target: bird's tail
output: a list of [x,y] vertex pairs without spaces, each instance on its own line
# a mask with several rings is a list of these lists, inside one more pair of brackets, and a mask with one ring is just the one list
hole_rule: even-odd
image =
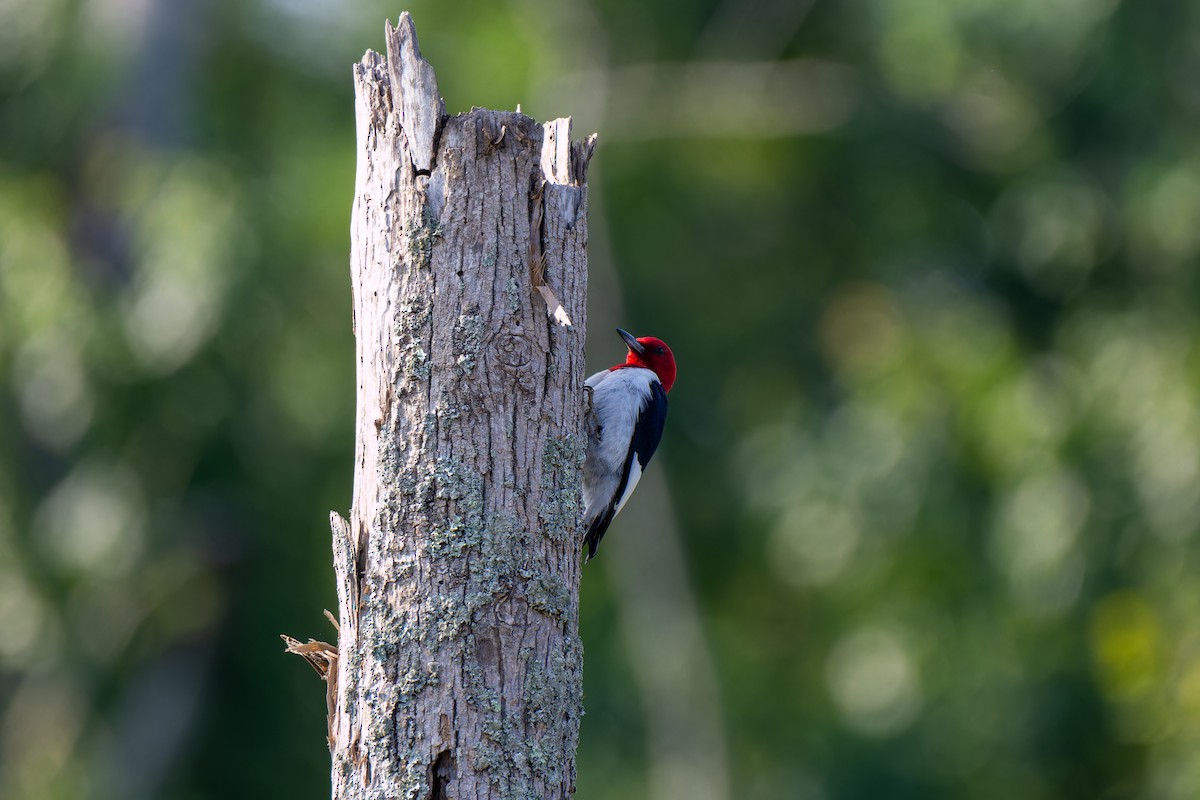
[[587,561],[591,560],[596,554],[599,543],[615,516],[615,507],[609,506],[591,522],[585,535],[584,540],[588,548]]

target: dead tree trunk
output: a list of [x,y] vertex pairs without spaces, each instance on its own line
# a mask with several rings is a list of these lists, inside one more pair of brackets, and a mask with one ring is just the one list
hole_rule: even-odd
[[339,649],[330,720],[333,798],[561,798],[572,792],[581,703],[581,649],[577,628],[586,284],[586,168],[592,145],[569,142],[569,119],[540,124],[523,114],[482,110],[446,117],[432,67],[420,57],[411,18],[404,13],[396,30],[387,25],[387,58],[369,51],[355,68],[358,156],[351,256],[358,369],[354,502],[349,521],[332,514],[340,622]]

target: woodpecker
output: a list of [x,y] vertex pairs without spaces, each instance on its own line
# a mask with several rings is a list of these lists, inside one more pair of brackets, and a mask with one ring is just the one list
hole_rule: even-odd
[[671,350],[662,340],[654,337],[636,337],[618,327],[617,332],[629,349],[624,362],[590,376],[585,383],[591,392],[597,427],[590,433],[583,471],[584,520],[587,526],[585,538],[589,560],[595,556],[600,541],[613,519],[621,510],[635,488],[661,439],[667,412],[667,396],[676,378],[676,363]]

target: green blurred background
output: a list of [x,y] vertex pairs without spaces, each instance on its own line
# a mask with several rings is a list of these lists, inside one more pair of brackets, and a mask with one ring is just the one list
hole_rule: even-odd
[[349,505],[354,395],[347,247],[355,163],[351,63],[383,43],[383,20],[410,9],[451,113],[476,105],[576,118],[576,134],[601,133],[592,169],[590,357],[597,368],[622,355],[613,325],[669,340],[681,362],[667,434],[654,467],[583,576],[586,695],[577,796],[588,799],[1194,798],[1200,795],[1200,491],[1200,134],[1200,3],[1165,0],[701,0],[496,0],[336,3],[331,0],[0,0],[0,798],[324,798],[328,786],[323,687],[300,660],[282,655],[278,633],[329,638],[321,608],[335,608],[326,512]]

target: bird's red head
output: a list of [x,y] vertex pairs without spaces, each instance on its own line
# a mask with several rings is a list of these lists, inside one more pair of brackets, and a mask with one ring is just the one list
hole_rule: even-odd
[[629,349],[625,363],[613,368],[628,367],[640,367],[652,370],[658,377],[665,392],[670,392],[676,377],[676,364],[672,351],[664,341],[655,337],[635,337],[631,334],[618,328],[617,331]]

